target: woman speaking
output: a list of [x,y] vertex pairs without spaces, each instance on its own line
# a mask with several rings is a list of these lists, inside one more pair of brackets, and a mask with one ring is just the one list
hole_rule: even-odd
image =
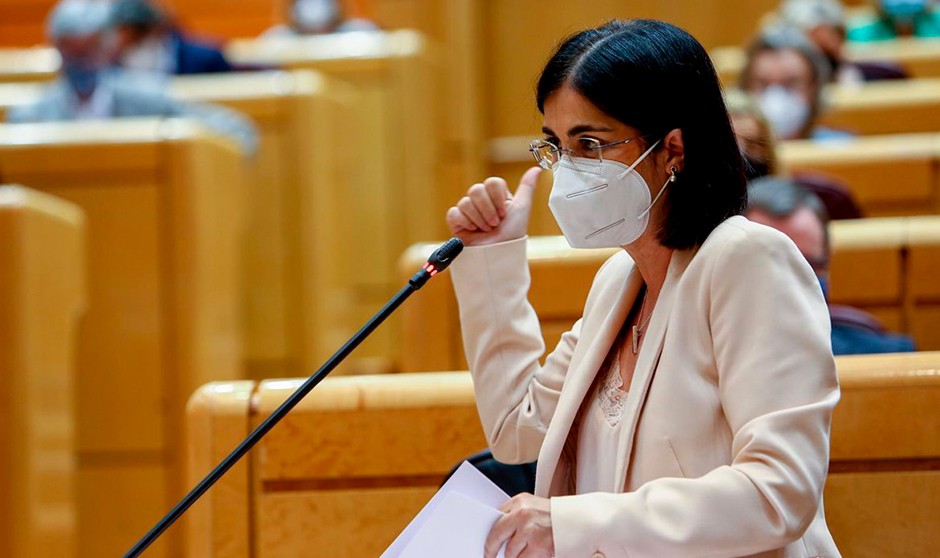
[[568,242],[575,248],[623,247],[598,270],[581,318],[540,365],[544,350],[538,319],[527,299],[526,229],[539,167],[528,170],[514,194],[498,177],[473,186],[447,214],[448,225],[469,246],[452,267],[464,338],[482,423],[495,458],[508,463],[538,461],[535,495],[523,494],[508,502],[486,541],[486,557],[494,557],[504,542],[506,558],[608,556],[653,557],[839,557],[825,522],[821,497],[828,464],[830,416],[840,394],[829,339],[829,317],[816,277],[789,238],[740,217],[747,200],[742,164],[714,69],[703,47],[683,30],[659,21],[613,22],[575,35],[563,42],[545,66],[537,85],[537,104],[544,117],[543,138],[532,141],[531,150],[540,166],[554,173],[549,205]]

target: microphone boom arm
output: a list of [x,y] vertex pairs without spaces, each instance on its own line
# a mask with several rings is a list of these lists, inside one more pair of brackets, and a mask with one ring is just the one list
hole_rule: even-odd
[[205,477],[165,516],[124,555],[125,558],[136,558],[146,549],[251,449],[312,390],[350,354],[412,294],[423,286],[431,277],[444,270],[463,249],[463,244],[458,238],[452,238],[435,251],[428,260],[424,267],[355,334],[253,431],[220,463]]

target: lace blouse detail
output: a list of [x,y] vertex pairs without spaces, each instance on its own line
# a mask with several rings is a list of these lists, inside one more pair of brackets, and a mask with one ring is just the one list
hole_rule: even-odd
[[620,354],[622,349],[623,341],[619,336],[605,362],[606,372],[606,378],[597,390],[597,400],[599,407],[607,422],[612,427],[617,426],[621,421],[627,400],[628,391],[623,389],[623,383],[620,364]]

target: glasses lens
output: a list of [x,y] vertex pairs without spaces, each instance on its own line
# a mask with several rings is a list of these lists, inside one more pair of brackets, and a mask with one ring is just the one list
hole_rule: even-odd
[[602,160],[602,151],[601,144],[597,139],[584,137],[585,138],[578,138],[573,149],[573,155],[577,157]]
[[535,159],[543,168],[550,169],[558,161],[559,155],[559,151],[557,147],[551,143],[543,140],[534,140],[530,145],[530,149]]

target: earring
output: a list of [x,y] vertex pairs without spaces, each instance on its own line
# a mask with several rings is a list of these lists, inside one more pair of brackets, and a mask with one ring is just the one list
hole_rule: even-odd
[[675,183],[677,180],[677,175],[678,169],[676,166],[672,166],[670,170],[670,174],[669,181],[671,183]]

